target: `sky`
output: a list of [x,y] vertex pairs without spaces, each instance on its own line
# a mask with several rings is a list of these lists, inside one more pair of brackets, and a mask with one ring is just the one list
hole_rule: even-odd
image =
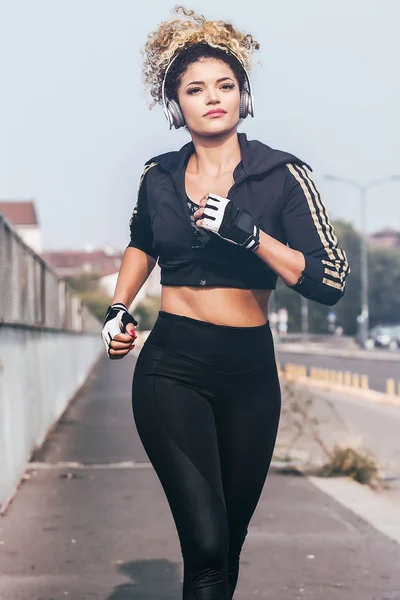
[[[0,0],[0,200],[34,200],[38,211],[44,250],[110,246],[124,248],[129,240],[129,219],[135,203],[140,174],[147,159],[161,152],[178,149],[190,139],[186,130],[170,130],[160,105],[149,111],[150,100],[141,79],[142,49],[148,35],[161,21],[173,18],[174,1],[154,0],[150,3],[133,0]],[[313,177],[320,190],[331,220],[341,218],[351,222],[357,229],[361,229],[361,202],[357,188],[324,179],[326,173],[365,184],[373,180],[400,174],[400,82],[398,62],[400,55],[400,2],[396,0],[264,0],[192,0],[183,4],[210,19],[224,19],[257,39],[261,47],[254,55],[251,77],[255,101],[255,117],[245,119],[238,130],[273,147],[293,153],[313,167]],[[366,202],[366,228],[369,233],[387,227],[400,228],[400,182],[392,182],[369,189]]]

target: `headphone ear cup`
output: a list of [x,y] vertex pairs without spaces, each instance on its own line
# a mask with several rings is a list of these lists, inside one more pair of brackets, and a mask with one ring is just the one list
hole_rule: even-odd
[[176,101],[172,99],[167,102],[167,108],[172,118],[172,123],[176,129],[183,127],[185,124],[185,120],[183,114],[179,105]]
[[243,119],[247,117],[248,112],[247,111],[247,104],[246,93],[247,93],[245,89],[244,88],[241,92],[240,97],[240,102],[239,117]]
[[240,96],[240,106],[239,117],[244,119],[245,118],[250,114],[254,117],[254,113],[252,100],[251,95],[247,89],[243,88],[243,89]]

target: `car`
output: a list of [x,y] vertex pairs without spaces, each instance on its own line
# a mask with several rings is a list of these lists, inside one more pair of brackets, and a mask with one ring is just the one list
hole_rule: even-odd
[[391,350],[396,350],[400,348],[400,324],[388,324],[386,325],[378,325],[374,327],[369,331],[367,340],[365,342],[364,347],[367,349],[371,349],[375,347],[384,348]]

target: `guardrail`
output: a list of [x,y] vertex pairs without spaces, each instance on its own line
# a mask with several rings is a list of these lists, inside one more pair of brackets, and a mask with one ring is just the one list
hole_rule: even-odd
[[83,332],[98,331],[99,323],[69,285],[64,280],[59,278],[47,263],[37,254],[25,244],[5,218],[0,213],[0,323],[66,330]]
[[24,243],[4,217],[0,214],[0,462],[0,513],[4,512],[17,487],[32,453],[42,445],[52,427],[60,417],[86,378],[102,349],[100,333],[101,325],[68,284],[57,276],[47,263]]

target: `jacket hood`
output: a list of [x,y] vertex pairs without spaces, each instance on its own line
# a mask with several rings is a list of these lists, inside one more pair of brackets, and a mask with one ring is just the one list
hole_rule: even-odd
[[[258,175],[268,172],[281,165],[288,163],[293,163],[306,166],[311,171],[311,167],[293,154],[274,149],[263,143],[257,140],[248,140],[246,133],[238,133],[238,139],[240,146],[242,159],[239,164],[245,175]],[[151,158],[146,163],[156,162],[163,168],[169,172],[174,173],[184,168],[188,161],[190,156],[194,151],[194,143],[191,141],[186,144],[178,151],[167,152]]]

